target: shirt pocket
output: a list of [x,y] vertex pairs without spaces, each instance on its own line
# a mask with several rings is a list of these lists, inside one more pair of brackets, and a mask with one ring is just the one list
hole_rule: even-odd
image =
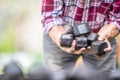
[[112,7],[111,8],[113,0],[101,0],[101,1],[98,7],[97,8],[97,13],[96,20],[99,24],[104,22],[107,17],[108,17],[109,11],[110,11]]

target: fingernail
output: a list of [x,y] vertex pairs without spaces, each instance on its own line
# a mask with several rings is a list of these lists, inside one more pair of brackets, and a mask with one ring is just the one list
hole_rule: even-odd
[[87,49],[91,49],[90,45],[89,47],[88,45]]
[[82,48],[80,49],[85,50],[87,48]]

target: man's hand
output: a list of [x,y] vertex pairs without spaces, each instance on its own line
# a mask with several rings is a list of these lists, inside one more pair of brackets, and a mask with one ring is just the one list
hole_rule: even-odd
[[107,42],[108,46],[109,47],[103,50],[106,52],[112,51],[110,50],[112,49],[109,41],[110,40],[114,38],[119,34],[119,31],[117,27],[114,23],[109,23],[111,24],[107,24],[102,27],[99,32],[98,31],[99,36],[98,40],[102,40],[106,42]]
[[72,45],[70,48],[64,47],[60,47],[61,49],[69,53],[76,54],[80,54],[85,53],[91,49],[91,47],[83,48],[85,47],[78,49],[80,50],[75,50],[76,42],[76,40],[73,40]]
[[117,27],[116,28],[116,24],[112,23],[108,24],[107,24],[102,27],[98,33],[100,35],[100,39],[102,39],[102,40],[106,38],[109,40],[116,37],[119,33],[119,31]]
[[74,40],[73,40],[71,48],[61,47],[60,45],[60,41],[61,35],[65,33],[66,32],[64,28],[62,27],[64,26],[56,25],[58,26],[54,26],[49,32],[50,33],[48,33],[51,39],[64,51],[68,53],[79,54],[83,53],[84,52],[85,52],[90,49],[89,46],[86,50],[86,48],[82,48],[78,50],[75,50],[76,41]]

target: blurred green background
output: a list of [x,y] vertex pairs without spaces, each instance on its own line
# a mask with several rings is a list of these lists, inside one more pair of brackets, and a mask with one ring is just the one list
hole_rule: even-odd
[[42,63],[42,35],[41,20],[40,12],[41,6],[40,0],[0,0],[0,72],[2,72],[3,67],[8,63],[13,60],[19,61],[18,62],[23,66],[24,70],[26,70],[30,67],[34,65],[36,63]]

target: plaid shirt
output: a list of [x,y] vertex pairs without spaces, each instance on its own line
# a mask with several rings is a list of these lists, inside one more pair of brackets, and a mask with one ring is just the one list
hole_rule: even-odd
[[48,32],[53,26],[58,25],[70,25],[74,27],[74,26],[79,24],[82,23],[88,23],[90,27],[93,32],[98,32],[101,27],[105,24],[107,23],[114,22],[120,29],[120,0],[42,0],[42,15],[43,17],[42,22],[45,32],[48,33]]

